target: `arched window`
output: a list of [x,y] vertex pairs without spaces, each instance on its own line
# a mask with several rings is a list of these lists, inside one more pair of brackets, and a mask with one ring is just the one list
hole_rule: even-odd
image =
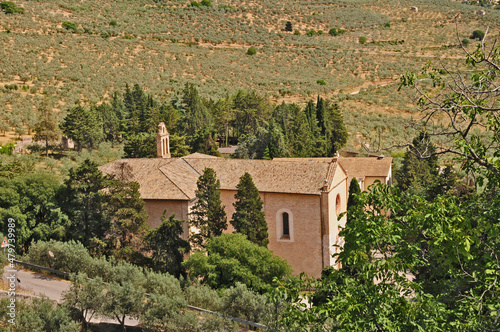
[[276,234],[278,242],[293,242],[294,240],[293,219],[293,215],[291,211],[284,208],[277,211],[276,216]]
[[341,212],[341,199],[340,194],[337,194],[336,199],[336,213],[337,219],[338,217]]
[[287,212],[283,212],[282,217],[282,227],[283,231],[282,238],[290,238],[289,215]]

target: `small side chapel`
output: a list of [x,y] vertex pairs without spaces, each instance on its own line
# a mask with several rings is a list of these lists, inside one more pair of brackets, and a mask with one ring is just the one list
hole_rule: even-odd
[[[166,208],[168,216],[175,212],[176,218],[187,220],[189,212],[196,199],[197,180],[206,167],[214,169],[221,184],[221,197],[228,219],[228,232],[234,232],[230,222],[234,209],[236,189],[240,177],[246,172],[251,175],[264,203],[263,208],[268,225],[269,241],[268,248],[277,255],[287,260],[296,274],[303,272],[319,278],[323,267],[335,265],[335,261],[332,256],[336,250],[335,245],[342,245],[343,241],[339,236],[339,226],[345,226],[346,216],[339,217],[346,209],[348,190],[348,175],[339,161],[339,157],[328,158],[261,160],[227,159],[196,153],[179,158],[171,158],[169,147],[169,135],[164,124],[160,123],[158,128],[157,143],[157,158],[122,159],[104,165],[100,168],[104,173],[116,175],[123,178],[126,169],[126,180],[138,182],[151,227],[159,226],[162,213]],[[186,222],[184,228],[184,237],[188,238],[188,227]]]

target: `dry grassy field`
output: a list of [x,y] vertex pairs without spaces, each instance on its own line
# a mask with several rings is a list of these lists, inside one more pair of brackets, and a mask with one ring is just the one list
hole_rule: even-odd
[[[37,108],[44,102],[61,111],[78,103],[98,103],[109,98],[116,91],[122,92],[125,85],[138,83],[160,100],[173,98],[187,82],[195,83],[203,96],[215,99],[240,89],[255,90],[267,96],[274,102],[302,102],[313,99],[318,95],[339,100],[351,135],[350,147],[359,147],[359,139],[374,143],[382,135],[388,144],[398,140],[403,122],[414,113],[414,108],[406,94],[398,91],[398,78],[407,70],[417,71],[429,62],[455,70],[464,63],[463,52],[458,46],[459,40],[468,39],[472,50],[476,42],[469,39],[473,30],[489,30],[489,37],[498,36],[500,29],[500,10],[475,6],[448,0],[380,0],[288,1],[212,0],[212,6],[190,6],[189,1],[147,0],[75,0],[31,1],[15,0],[16,5],[24,8],[24,14],[0,14],[0,121],[13,114],[18,120],[14,124],[20,133],[33,124]],[[257,49],[256,55],[247,55],[250,45]],[[336,36],[329,33],[331,29],[345,30]],[[284,31],[287,20],[292,24],[292,31]],[[476,14],[481,8],[487,15]],[[413,5],[419,10],[411,11]]]

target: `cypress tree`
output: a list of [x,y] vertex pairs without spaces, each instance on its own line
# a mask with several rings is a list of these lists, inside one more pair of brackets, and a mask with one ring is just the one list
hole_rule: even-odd
[[352,178],[351,182],[350,183],[348,196],[347,209],[355,208],[358,204],[358,200],[356,196],[354,195],[358,195],[361,191],[359,184],[356,178]]
[[197,228],[199,232],[191,235],[191,241],[195,244],[202,247],[204,246],[206,240],[211,237],[221,235],[224,230],[227,229],[227,218],[220,197],[220,181],[216,178],[216,174],[214,170],[210,168],[206,168],[198,180],[196,193],[197,201],[194,205],[191,213],[190,214],[190,225]]
[[255,185],[251,176],[249,173],[245,173],[241,178],[237,187],[238,190],[235,196],[236,202],[232,205],[235,207],[235,211],[232,217],[231,223],[237,232],[240,233],[245,234],[249,240],[261,246],[266,247],[269,242],[267,224],[263,210],[263,202],[260,197],[259,192]]
[[344,123],[342,114],[337,104],[328,105],[327,110],[329,121],[326,131],[326,138],[328,146],[328,155],[333,155],[343,147],[347,144],[348,133]]

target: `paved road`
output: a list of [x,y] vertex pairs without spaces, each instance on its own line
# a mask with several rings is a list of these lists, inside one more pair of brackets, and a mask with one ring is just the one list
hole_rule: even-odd
[[[70,288],[72,282],[24,270],[10,270],[8,266],[4,267],[3,279],[4,283],[11,274],[15,274],[16,278],[21,282],[16,284],[16,291],[19,293],[27,293],[32,295],[45,296],[52,300],[58,301],[60,304],[62,301],[62,293]],[[90,322],[97,323],[102,322],[119,324],[116,321],[104,318],[93,318]],[[127,317],[125,321],[125,325],[130,326],[134,326],[138,325],[139,321]]]
[[41,296],[46,296],[50,299],[62,302],[62,293],[70,288],[71,284],[70,282],[43,275],[29,271],[21,270],[9,270],[8,265],[4,269],[3,280],[6,281],[6,278],[11,274],[15,274],[20,283],[16,283],[17,292],[22,293],[24,289],[29,294],[33,294]]

